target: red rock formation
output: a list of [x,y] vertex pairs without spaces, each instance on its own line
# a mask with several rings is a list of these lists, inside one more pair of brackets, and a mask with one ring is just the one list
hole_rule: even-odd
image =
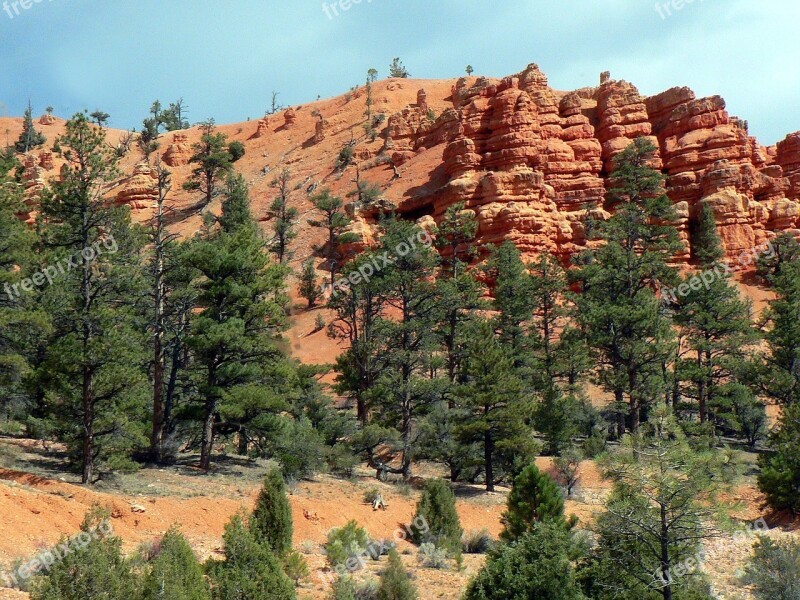
[[54,124],[56,120],[54,116],[52,114],[46,113],[41,116],[39,120],[39,124],[47,126],[50,125]]
[[23,183],[25,188],[24,199],[26,207],[26,211],[19,214],[20,218],[27,223],[32,224],[35,222],[37,213],[36,208],[38,206],[41,194],[45,187],[44,173],[44,169],[39,166],[39,160],[37,156],[30,154],[24,157]]
[[265,118],[259,120],[257,124],[257,130],[253,137],[258,138],[265,136],[269,133],[269,119],[265,117]]
[[192,148],[188,141],[187,135],[182,133],[176,133],[171,144],[168,147],[163,157],[164,162],[171,167],[177,167],[187,165],[192,155]]
[[295,123],[297,119],[296,111],[292,108],[288,108],[284,113],[285,128],[291,128]]
[[315,124],[315,133],[313,139],[313,143],[318,143],[322,142],[325,138],[325,123],[324,119],[321,114],[317,114],[317,120]]
[[137,210],[151,208],[158,199],[157,178],[148,163],[140,163],[135,167],[133,175],[123,182],[121,188],[116,197],[116,204],[128,204],[132,209]]
[[54,169],[54,161],[52,152],[48,151],[44,151],[39,154],[38,159],[38,163],[41,168],[48,171]]
[[774,148],[764,148],[748,134],[746,123],[727,114],[722,97],[698,98],[689,88],[674,88],[650,98],[643,97],[632,83],[613,80],[608,72],[601,75],[601,86],[568,93],[554,91],[537,65],[531,64],[523,72],[499,81],[479,78],[471,83],[463,77],[452,88],[453,109],[445,112],[432,124],[426,117],[427,94],[420,90],[417,103],[390,117],[385,149],[398,165],[431,148],[441,147],[446,184],[420,186],[416,194],[400,203],[399,210],[422,220],[441,218],[449,206],[462,201],[479,219],[478,245],[488,245],[511,239],[530,255],[549,249],[566,259],[587,246],[584,222],[589,214],[604,219],[603,203],[616,155],[638,137],[648,137],[659,150],[651,165],[664,171],[677,215],[675,224],[684,242],[684,249],[675,259],[690,260],[689,224],[701,202],[709,204],[717,215],[719,231],[731,260],[782,231],[800,228],[800,132],[789,136]]

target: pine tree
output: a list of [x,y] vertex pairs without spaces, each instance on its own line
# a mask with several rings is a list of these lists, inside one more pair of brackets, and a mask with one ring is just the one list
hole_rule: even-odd
[[211,594],[209,586],[205,579],[202,567],[187,540],[176,527],[171,527],[159,542],[158,553],[151,561],[141,584],[142,600],[161,600],[169,598],[171,600],[211,600]]
[[615,484],[605,512],[598,518],[597,531],[599,535],[598,558],[605,566],[599,586],[611,593],[629,593],[640,587],[644,590],[653,590],[666,600],[672,599],[680,588],[693,583],[696,577],[693,573],[682,580],[672,574],[673,568],[696,555],[702,542],[715,534],[716,494],[734,480],[737,465],[728,451],[693,452],[668,409],[662,404],[656,408],[650,420],[640,433],[626,438],[621,452],[609,458],[605,464],[606,474]]
[[208,207],[217,196],[219,187],[223,180],[232,170],[234,161],[227,144],[227,136],[222,133],[216,133],[215,120],[211,119],[200,124],[202,134],[200,142],[193,145],[194,154],[190,159],[190,164],[198,165],[193,169],[190,179],[182,186],[189,191],[200,191],[204,196],[203,207]]
[[482,449],[486,489],[492,492],[497,482],[516,473],[536,455],[537,447],[526,424],[532,418],[533,405],[526,397],[523,384],[515,371],[513,358],[508,350],[502,346],[488,322],[479,320],[468,333],[468,342],[460,379],[462,383],[456,391],[459,405],[464,409],[463,420],[456,429],[457,438],[468,445],[475,444]]
[[608,199],[614,213],[610,219],[598,224],[590,223],[592,237],[605,241],[605,245],[578,258],[579,269],[574,277],[583,287],[577,299],[579,321],[597,355],[600,379],[604,388],[615,394],[615,407],[618,413],[618,434],[622,435],[626,427],[623,407],[627,396],[628,427],[636,432],[647,408],[663,397],[663,365],[673,353],[672,327],[662,310],[654,290],[663,285],[674,283],[676,275],[668,260],[681,247],[675,228],[670,224],[675,218],[671,202],[665,192],[663,175],[649,165],[657,149],[647,138],[639,138],[616,157]]
[[800,398],[800,317],[800,259],[783,264],[779,275],[774,277],[774,288],[777,298],[770,302],[766,315],[766,339],[768,350],[763,371],[759,374],[757,383],[765,395],[785,406],[795,405]]
[[380,291],[384,298],[387,314],[381,316],[376,324],[376,334],[379,346],[376,352],[379,374],[372,392],[380,408],[381,424],[396,429],[401,437],[401,472],[406,482],[411,478],[413,457],[415,451],[417,417],[422,416],[435,399],[437,382],[429,377],[428,364],[429,354],[435,345],[433,326],[436,321],[438,306],[435,284],[432,279],[437,267],[438,255],[429,247],[419,243],[421,231],[417,226],[403,221],[392,220],[387,223],[379,253],[390,258],[390,264],[385,266],[380,273]]
[[[379,343],[376,326],[385,306],[384,298],[380,291],[379,275],[336,290],[329,299],[328,306],[335,311],[336,317],[329,327],[329,337],[344,341],[348,347],[337,359],[337,377],[335,391],[355,401],[358,419],[363,427],[369,423],[370,403],[369,395],[380,372],[377,355]],[[377,252],[367,251],[356,258],[344,268],[343,275],[348,276],[352,273],[358,273],[360,268],[365,272],[375,271],[373,262],[378,256]]]
[[795,262],[800,260],[800,243],[792,233],[784,232],[771,241],[771,251],[760,254],[756,262],[756,270],[760,278],[768,283],[773,284],[775,278],[782,274],[782,269],[785,264]]
[[702,268],[707,268],[720,262],[725,256],[725,251],[716,227],[716,221],[713,209],[708,203],[702,202],[699,207],[697,217],[692,224],[691,233],[693,257]]
[[55,271],[57,264],[78,264],[58,273],[59,283],[43,290],[42,303],[53,315],[55,334],[41,369],[43,384],[50,393],[49,420],[61,439],[68,444],[72,458],[80,466],[82,483],[94,483],[101,462],[112,468],[131,465],[126,459],[134,446],[144,445],[146,379],[142,367],[144,363],[144,328],[133,300],[142,296],[144,291],[140,255],[144,240],[140,230],[131,224],[129,206],[110,206],[105,196],[109,184],[117,178],[116,160],[105,140],[105,132],[92,126],[84,114],[78,114],[66,124],[66,133],[57,140],[67,166],[61,170],[61,177],[41,199],[44,222],[43,238],[51,268]]
[[298,236],[295,228],[300,212],[295,208],[288,206],[290,191],[291,172],[287,169],[283,169],[279,175],[273,180],[272,184],[278,191],[278,195],[274,198],[267,215],[273,222],[274,237],[270,245],[270,249],[275,255],[278,262],[283,265],[291,256],[290,244]]
[[193,350],[196,364],[202,374],[202,430],[200,467],[209,470],[212,449],[217,432],[226,427],[219,420],[226,403],[261,403],[273,409],[275,400],[270,391],[257,386],[264,376],[264,369],[280,356],[275,337],[285,324],[285,267],[271,264],[266,253],[266,245],[250,213],[245,188],[238,185],[230,189],[223,206],[220,229],[210,231],[193,243],[187,255],[188,263],[204,276],[197,285],[199,313],[195,315],[187,344]]
[[288,498],[283,476],[279,469],[273,468],[265,477],[263,486],[256,501],[256,505],[249,521],[250,530],[259,543],[267,545],[277,556],[283,556],[290,551],[292,546],[293,524],[291,507]]
[[446,482],[440,479],[433,479],[426,481],[422,496],[418,502],[413,523],[425,523],[422,528],[412,528],[414,542],[418,544],[431,543],[452,553],[456,554],[460,552],[463,531],[458,513],[456,509],[455,495]]
[[405,67],[399,57],[395,57],[389,67],[389,76],[393,78],[406,78],[410,77],[410,74]]
[[23,130],[18,140],[14,146],[15,150],[20,153],[26,153],[46,143],[46,137],[40,132],[36,130],[33,122],[32,111],[32,107],[29,103],[24,115]]
[[794,515],[800,512],[800,449],[800,402],[785,408],[778,425],[769,438],[769,451],[758,458],[761,472],[758,476],[759,489],[766,495],[767,503],[777,510],[791,510]]
[[235,515],[226,526],[223,537],[225,560],[210,562],[207,568],[212,581],[212,599],[217,600],[232,600],[250,598],[268,598],[276,600],[296,600],[296,593],[291,581],[283,571],[279,560],[268,546],[260,544],[246,526],[241,515]]
[[755,333],[752,325],[750,304],[742,298],[731,277],[719,262],[724,256],[721,240],[716,230],[713,214],[709,206],[703,205],[695,233],[694,248],[699,265],[703,270],[703,286],[690,286],[686,296],[678,296],[674,319],[680,328],[684,346],[695,356],[682,362],[682,375],[690,379],[694,386],[693,396],[697,399],[700,424],[705,423],[724,399],[733,372],[743,360],[746,347],[755,341]]
[[317,211],[321,214],[321,218],[308,220],[310,225],[325,230],[326,237],[325,242],[318,250],[323,252],[326,259],[330,273],[330,283],[332,289],[335,285],[336,275],[342,268],[344,257],[341,252],[341,246],[356,241],[355,234],[345,232],[351,222],[350,217],[345,213],[343,200],[339,197],[333,196],[330,190],[326,189],[311,197],[311,201]]
[[470,583],[464,596],[464,600],[491,600],[498,598],[513,600],[545,599],[550,600],[584,600],[576,573],[575,562],[582,557],[584,551],[572,532],[551,523],[538,523],[512,544],[502,544],[491,553],[486,564]]
[[389,554],[389,563],[386,569],[381,573],[380,584],[377,595],[378,600],[416,600],[418,597],[416,589],[412,582],[411,578],[403,566],[401,558],[399,554],[396,550],[392,549]]
[[494,249],[486,267],[487,276],[494,282],[494,307],[498,314],[496,318],[496,327],[500,335],[501,342],[512,351],[515,368],[523,368],[529,361],[524,324],[531,318],[533,309],[532,296],[532,282],[516,246],[512,242],[507,242]]
[[[30,376],[33,368],[32,360],[37,345],[51,329],[48,315],[36,306],[36,295],[27,293],[19,287],[25,278],[32,276],[36,266],[36,258],[34,254],[35,232],[16,216],[23,211],[22,186],[13,181],[0,171],[0,395],[3,399],[0,403],[5,409],[7,414],[14,414],[13,404],[20,404],[26,396],[23,386],[25,379]],[[23,420],[26,415],[21,411],[17,416]]]
[[566,528],[571,527],[575,523],[574,516],[567,520],[564,515],[564,498],[558,485],[549,475],[541,472],[535,464],[529,464],[516,478],[507,502],[507,509],[503,515],[504,530],[501,534],[501,539],[506,542],[512,542],[533,531],[536,525],[542,523],[553,524]]
[[313,308],[316,304],[318,300],[322,295],[322,290],[318,282],[316,268],[314,259],[311,258],[304,262],[300,278],[299,293],[302,298],[306,299],[309,308]]

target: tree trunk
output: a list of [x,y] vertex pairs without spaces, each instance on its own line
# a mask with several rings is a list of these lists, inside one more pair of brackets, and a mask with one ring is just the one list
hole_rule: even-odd
[[84,367],[83,372],[83,386],[82,393],[83,415],[82,476],[81,480],[83,484],[89,484],[93,483],[94,475],[94,420],[93,379],[90,371],[88,367]]
[[660,542],[661,550],[661,569],[662,577],[665,582],[665,586],[661,589],[664,600],[672,600],[672,579],[670,571],[671,567],[671,562],[669,552],[669,541],[668,516],[666,511],[666,507],[662,505],[660,510],[661,528]]
[[622,412],[624,403],[624,393],[622,389],[614,390],[615,399],[615,403],[617,410],[617,434],[620,439],[625,435],[626,429],[625,414]]
[[[484,450],[486,485],[486,492],[495,492],[494,482],[493,465],[494,442],[491,432],[488,427],[487,428],[484,434]],[[489,411],[489,407],[487,406],[484,410],[484,416],[488,421]]]
[[205,471],[210,470],[210,460],[213,449],[214,433],[214,416],[216,409],[216,399],[210,398],[206,400],[205,408],[205,412],[202,437],[201,442],[201,447],[200,468]]
[[706,386],[706,377],[703,371],[704,367],[702,355],[701,351],[698,351],[697,359],[698,367],[700,372],[698,384],[698,406],[700,422],[701,424],[705,423],[707,419]]
[[405,381],[404,384],[402,414],[402,426],[403,445],[402,468],[402,473],[404,481],[409,482],[412,476],[411,428],[411,406],[410,377],[404,376]]

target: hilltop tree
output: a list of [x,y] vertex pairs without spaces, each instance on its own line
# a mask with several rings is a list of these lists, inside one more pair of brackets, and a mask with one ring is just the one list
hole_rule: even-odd
[[46,144],[46,137],[40,132],[36,131],[33,121],[31,104],[29,103],[25,112],[23,124],[23,130],[19,138],[14,147],[17,152],[22,153],[26,153],[35,148]]
[[473,74],[474,70],[472,66],[473,65],[467,65],[466,69],[465,69],[467,76],[471,76]]
[[189,121],[185,118],[188,111],[188,107],[181,96],[176,102],[170,104],[168,108],[162,112],[162,116],[163,124],[167,131],[172,131],[186,129],[190,127]]
[[289,206],[291,172],[287,169],[283,169],[279,175],[272,182],[272,186],[278,190],[278,194],[274,199],[267,213],[269,219],[273,221],[274,237],[270,244],[270,248],[279,263],[283,264],[291,258],[290,243],[298,236],[295,227],[299,217],[299,209]]
[[99,127],[103,127],[107,126],[108,120],[110,119],[110,115],[107,113],[98,109],[89,115],[92,119]]
[[368,71],[368,80],[373,83],[377,80],[378,76],[378,72],[377,69],[371,68]]
[[286,271],[284,267],[271,264],[266,253],[266,245],[250,212],[246,185],[240,176],[235,176],[229,185],[218,230],[211,230],[194,241],[187,254],[188,263],[204,276],[197,284],[199,313],[195,315],[187,343],[194,352],[195,362],[202,374],[200,389],[202,404],[201,468],[208,471],[215,437],[222,426],[220,412],[226,403],[247,401],[256,402],[260,399],[272,406],[269,390],[263,390],[257,385],[264,376],[264,371],[280,354],[276,347],[276,336],[285,324],[284,295]]
[[311,201],[321,218],[308,220],[310,225],[325,230],[326,238],[324,244],[316,249],[325,255],[330,274],[330,287],[334,287],[337,273],[341,270],[344,257],[341,251],[341,246],[356,241],[356,235],[345,232],[352,221],[344,209],[344,203],[342,198],[332,195],[329,189],[325,189],[311,197]]
[[78,114],[67,123],[65,133],[57,141],[66,164],[59,181],[55,181],[41,199],[44,219],[43,241],[53,265],[60,260],[77,260],[79,266],[60,277],[59,284],[44,289],[42,303],[53,315],[55,334],[42,369],[43,383],[51,395],[50,424],[68,445],[72,456],[80,466],[82,483],[95,483],[99,463],[123,467],[132,446],[141,444],[143,438],[145,378],[141,366],[144,361],[143,325],[132,300],[142,294],[144,286],[140,256],[144,241],[139,229],[131,224],[129,207],[109,205],[104,194],[118,177],[115,157],[106,142],[104,130],[91,126],[85,114]]
[[395,78],[406,78],[410,77],[410,74],[405,67],[399,57],[395,57],[389,67],[389,71],[390,77]]

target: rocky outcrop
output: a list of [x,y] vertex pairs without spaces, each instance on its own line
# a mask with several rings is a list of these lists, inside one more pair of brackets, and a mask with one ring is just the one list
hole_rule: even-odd
[[56,118],[50,113],[46,113],[41,116],[39,120],[39,124],[47,126],[54,124],[56,122]]
[[284,113],[284,128],[290,128],[295,124],[297,120],[297,115],[296,111],[292,108],[288,108]]
[[266,117],[259,120],[257,124],[257,128],[256,132],[253,137],[256,138],[260,138],[266,136],[269,132],[269,121]]
[[164,162],[171,167],[177,167],[187,165],[191,159],[192,153],[192,149],[186,134],[180,133],[176,133],[172,141],[163,156]]
[[122,182],[121,188],[116,197],[116,204],[127,204],[134,210],[151,209],[158,199],[157,177],[151,168],[148,163],[139,163],[135,168],[132,176]]
[[664,173],[677,216],[674,224],[685,244],[676,261],[691,261],[689,228],[702,202],[712,206],[728,256],[734,258],[781,232],[800,228],[800,133],[792,134],[774,148],[765,148],[749,135],[746,122],[729,115],[722,97],[697,98],[690,88],[674,88],[656,96],[644,97],[633,84],[613,79],[610,73],[602,73],[600,86],[567,93],[553,90],[538,65],[532,64],[517,75],[500,80],[462,78],[452,87],[452,107],[432,123],[427,117],[427,94],[421,89],[416,103],[390,117],[385,149],[399,165],[430,149],[441,147],[444,183],[421,185],[397,209],[419,221],[440,220],[448,208],[461,201],[479,217],[478,245],[486,246],[512,239],[526,253],[554,252],[565,260],[591,244],[586,238],[586,217],[606,218],[605,199],[617,155],[638,138],[647,137],[658,150],[651,165]]
[[22,220],[29,224],[33,224],[36,219],[38,205],[46,184],[44,177],[44,169],[40,166],[38,157],[32,154],[28,154],[24,159],[23,164],[24,168],[23,175],[24,195],[25,211],[18,215]]
[[325,127],[326,123],[322,115],[318,113],[317,118],[315,125],[315,133],[313,137],[313,143],[317,144],[322,142],[325,138]]

